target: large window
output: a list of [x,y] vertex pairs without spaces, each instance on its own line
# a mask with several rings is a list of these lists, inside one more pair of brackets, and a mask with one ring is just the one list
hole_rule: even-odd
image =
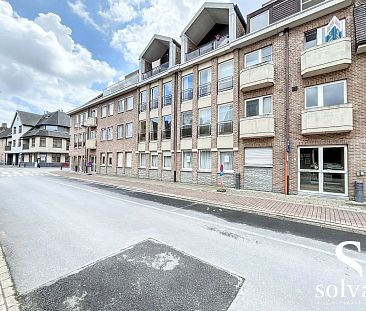
[[117,139],[122,139],[123,137],[123,125],[121,124],[122,125],[118,125],[117,128]]
[[40,147],[46,147],[46,138],[44,137],[40,137]]
[[183,138],[192,137],[192,111],[181,112],[181,125],[182,123],[181,130],[181,137]]
[[124,137],[128,138],[131,138],[133,134],[133,123],[127,123],[126,126],[126,136]]
[[247,100],[245,102],[245,116],[248,117],[259,116],[261,115],[272,114],[272,96],[264,96],[266,97],[261,97],[253,99]]
[[[306,49],[311,48],[315,46],[321,45],[330,40],[328,39],[327,38],[326,26],[324,26],[322,27],[305,32],[304,37],[304,48]],[[346,28],[345,19],[341,20],[340,21],[340,25],[341,31],[339,35],[342,38],[346,36]]]
[[199,72],[199,96],[201,97],[206,96],[211,94],[211,68],[207,68],[200,71]]
[[344,146],[326,146],[322,147],[299,147],[299,190],[322,193],[327,193],[347,195],[347,148]]
[[123,167],[123,153],[121,152],[117,152],[117,167]]
[[158,138],[158,125],[159,119],[157,118],[152,118],[150,121],[150,140],[153,141],[157,140]]
[[273,163],[273,149],[270,147],[266,147],[262,148],[245,148],[245,163],[244,161],[245,166],[260,167],[272,167]]
[[55,163],[60,163],[61,161],[61,154],[52,154],[52,162]]
[[105,141],[107,138],[107,130],[104,128],[101,129],[101,134],[100,139],[101,141]]
[[101,109],[101,117],[104,118],[107,116],[107,106],[102,106]]
[[132,96],[130,96],[126,98],[126,111],[134,110],[133,109],[134,101],[134,97]]
[[218,127],[218,133],[221,134],[229,134],[233,133],[233,109],[232,104],[223,104],[225,105],[220,105],[218,108],[218,120],[219,118]]
[[109,116],[113,116],[114,108],[114,103],[112,102],[108,104],[108,114]]
[[211,108],[205,108],[199,110],[199,128],[198,132],[199,136],[207,136],[211,135]]
[[132,152],[127,152],[125,153],[126,159],[126,168],[131,168],[132,166]]
[[233,151],[220,151],[219,156],[219,162],[220,160],[219,166],[223,164],[224,172],[233,172],[234,168],[234,155]]
[[218,65],[218,90],[219,92],[229,90],[233,88],[233,60],[228,60]]
[[141,142],[145,142],[146,140],[146,121],[144,120],[142,121],[140,121],[139,128],[139,141]]
[[268,46],[263,48],[252,52],[245,55],[244,59],[245,61],[245,66],[246,68],[252,66],[265,62],[268,62],[272,60],[272,46]]
[[250,19],[250,32],[253,32],[263,28],[269,25],[269,12],[268,10],[251,18]]
[[113,140],[113,127],[108,127],[107,130],[107,139],[109,140]]
[[164,106],[168,106],[172,104],[172,83],[170,82],[168,82],[163,85],[163,104]]
[[211,151],[205,150],[201,150],[199,153],[199,170],[202,171],[211,171]]
[[118,113],[124,112],[125,106],[125,100],[123,99],[119,99],[118,102]]
[[146,111],[147,101],[147,95],[146,90],[140,92],[140,100],[139,111],[142,112]]
[[151,111],[153,109],[157,109],[158,107],[158,102],[159,90],[158,86],[151,88],[150,92],[150,98],[151,102],[150,107]]
[[151,163],[150,168],[155,169],[159,168],[158,167],[158,154],[151,154]]
[[163,153],[163,169],[170,170],[171,168],[171,153]]
[[146,154],[144,153],[140,153],[139,156],[139,167],[144,168],[146,167]]
[[189,74],[191,75],[184,76],[182,79],[182,101],[192,100],[193,96],[193,74]]
[[192,152],[190,151],[183,151],[182,154],[182,169],[187,170],[191,170],[192,168]]
[[167,115],[163,117],[163,133],[162,138],[165,139],[171,139],[171,115]]
[[347,92],[346,81],[340,81],[336,82],[309,87],[305,89],[305,108],[341,105],[347,103]]
[[62,148],[62,139],[60,138],[53,138],[53,148]]

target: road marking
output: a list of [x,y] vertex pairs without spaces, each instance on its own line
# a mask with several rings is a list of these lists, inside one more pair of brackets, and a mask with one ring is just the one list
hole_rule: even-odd
[[[77,189],[92,193],[124,202],[133,204],[145,207],[151,209],[158,210],[162,212],[172,214],[186,218],[195,220],[201,222],[207,223],[213,225],[220,226],[232,230],[238,231],[265,239],[305,249],[312,251],[318,252],[335,257],[335,253],[330,252],[317,248],[305,245],[298,243],[286,241],[281,239],[268,236],[254,232],[249,230],[243,229],[228,225],[222,224],[212,221],[192,216],[182,214],[177,212],[173,210],[166,210],[146,204],[133,201],[126,199],[120,198],[97,191],[84,188],[63,183],[59,182],[55,182],[55,183]],[[357,261],[366,264],[366,260],[361,260],[357,259]]]

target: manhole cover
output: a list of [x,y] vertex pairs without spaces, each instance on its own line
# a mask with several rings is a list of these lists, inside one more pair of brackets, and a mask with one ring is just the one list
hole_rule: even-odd
[[244,281],[241,277],[234,275],[179,251],[165,244],[150,239],[139,243],[113,256],[97,262],[76,273],[59,280],[52,284],[37,289],[21,297],[22,310],[28,311],[85,310],[146,310],[150,311],[175,310],[227,310]]

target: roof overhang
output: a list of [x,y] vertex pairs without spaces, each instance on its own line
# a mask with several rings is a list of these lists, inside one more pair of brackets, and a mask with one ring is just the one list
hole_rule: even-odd
[[161,58],[169,47],[171,42],[173,42],[176,44],[175,40],[169,37],[159,35],[155,34],[149,42],[145,49],[143,51],[140,56],[140,59],[143,59],[152,62],[156,60]]

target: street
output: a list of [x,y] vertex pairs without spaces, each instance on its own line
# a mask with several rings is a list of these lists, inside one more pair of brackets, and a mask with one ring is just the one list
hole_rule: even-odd
[[[40,169],[0,168],[0,238],[11,273],[25,310],[283,310],[366,310],[366,276],[361,277],[357,272],[338,260],[335,254],[336,245],[340,242],[350,240],[361,242],[362,253],[345,249],[345,254],[357,260],[366,271],[366,243],[364,236],[256,216],[212,207],[187,201],[170,199],[106,186],[76,181],[53,175],[51,169]],[[356,295],[347,289],[359,285]]]

